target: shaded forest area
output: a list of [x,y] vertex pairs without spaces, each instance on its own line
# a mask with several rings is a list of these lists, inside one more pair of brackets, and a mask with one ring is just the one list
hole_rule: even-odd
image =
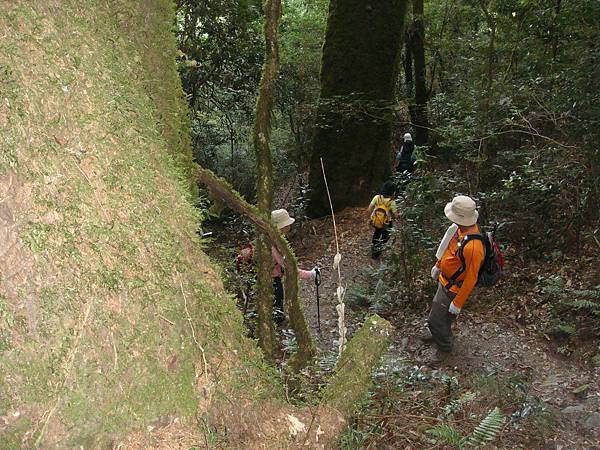
[[[596,440],[597,385],[567,377],[563,369],[574,364],[591,377],[600,365],[600,272],[596,266],[600,248],[600,152],[598,146],[600,118],[600,53],[598,24],[600,8],[595,2],[463,0],[457,3],[443,0],[383,2],[283,0],[278,36],[279,73],[275,80],[270,142],[274,195],[270,209],[287,208],[298,221],[288,238],[301,262],[318,263],[331,272],[326,294],[333,297],[336,287],[331,263],[336,250],[321,168],[321,160],[327,172],[334,210],[353,225],[341,233],[346,286],[350,333],[370,311],[384,315],[396,328],[397,338],[361,410],[340,444],[343,448],[425,445],[467,446],[469,434],[487,419],[493,425],[510,416],[496,443],[501,446],[588,445]],[[264,58],[263,11],[260,1],[209,1],[178,1],[179,69],[191,109],[193,150],[197,163],[227,180],[250,203],[256,202],[260,167],[251,141],[257,93]],[[498,236],[507,260],[506,274],[499,287],[478,292],[460,336],[467,349],[489,339],[484,358],[510,359],[504,347],[536,349],[522,355],[534,369],[509,367],[496,373],[467,351],[473,363],[457,364],[453,370],[425,373],[430,357],[413,341],[434,291],[428,280],[435,247],[447,223],[442,208],[457,193],[475,198],[484,228],[496,220],[500,225]],[[398,199],[402,216],[380,264],[369,261],[362,208],[392,174],[393,160],[407,131],[415,137],[417,164],[410,184]],[[255,238],[250,223],[221,204],[211,205],[205,228],[214,233],[210,253],[222,263],[229,290],[240,292],[240,280],[233,263],[241,247]],[[308,383],[320,384],[336,347],[317,335],[318,370],[308,368]],[[534,392],[536,387],[555,376],[564,385],[562,393]],[[295,346],[293,334],[275,329],[283,355]],[[314,292],[301,284],[302,303],[314,314]],[[405,404],[407,392],[430,390],[425,400]],[[563,396],[576,406],[548,401],[547,395]],[[254,313],[241,305],[249,327],[255,326]],[[548,357],[556,371],[536,372]],[[395,373],[389,358],[406,360]],[[416,423],[411,429],[395,422],[412,418]],[[570,409],[581,407],[580,415],[571,423]],[[570,442],[566,436],[574,430],[582,436]],[[506,333],[506,344],[494,337]],[[313,333],[317,324],[307,318]],[[336,331],[333,316],[329,328]]]

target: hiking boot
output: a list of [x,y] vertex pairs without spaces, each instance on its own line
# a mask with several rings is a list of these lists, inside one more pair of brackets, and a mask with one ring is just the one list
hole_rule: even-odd
[[441,367],[448,365],[452,360],[452,353],[450,352],[443,351],[438,348],[432,353],[431,353],[429,357],[426,362],[427,365],[433,368],[439,369]]
[[374,259],[378,259],[383,251],[379,250],[372,249],[371,252],[371,258]]
[[273,312],[273,317],[276,324],[280,324],[284,322],[285,320],[285,315],[282,310],[276,308]]
[[431,332],[428,326],[426,325],[425,325],[421,334],[420,339],[421,341],[426,343],[433,342],[433,340],[434,340]]

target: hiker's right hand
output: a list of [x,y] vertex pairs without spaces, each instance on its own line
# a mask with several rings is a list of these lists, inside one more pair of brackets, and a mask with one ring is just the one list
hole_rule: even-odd
[[441,272],[441,270],[436,266],[438,265],[434,265],[431,270],[431,276],[434,281],[437,281]]

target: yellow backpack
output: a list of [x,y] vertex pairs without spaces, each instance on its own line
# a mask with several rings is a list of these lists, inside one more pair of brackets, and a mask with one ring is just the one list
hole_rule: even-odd
[[390,223],[391,219],[391,205],[394,200],[392,199],[385,201],[383,196],[380,195],[376,203],[375,208],[371,215],[370,219],[371,225],[378,229],[383,229],[386,225]]

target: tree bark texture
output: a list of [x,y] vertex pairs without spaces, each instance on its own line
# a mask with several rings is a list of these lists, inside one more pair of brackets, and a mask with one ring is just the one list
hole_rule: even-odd
[[[287,241],[268,219],[259,211],[257,207],[248,203],[241,197],[234,190],[227,182],[219,178],[207,169],[199,168],[199,181],[209,188],[211,196],[224,202],[236,212],[248,218],[254,225],[258,233],[265,237],[268,242],[270,257],[270,246],[274,246],[283,257],[286,277],[285,284],[285,294],[286,304],[291,326],[294,331],[299,349],[291,363],[295,369],[303,367],[314,354],[314,346],[309,329],[304,317],[302,306],[298,300],[297,261]],[[272,269],[272,262],[270,258],[268,268]],[[272,302],[272,295],[268,300]]]
[[429,123],[428,122],[428,109],[427,107],[428,95],[426,83],[425,40],[424,9],[423,0],[413,0],[413,22],[409,32],[410,38],[410,47],[414,62],[415,105],[411,110],[411,119],[415,127],[415,145],[423,145],[427,144]]
[[[486,134],[489,127],[489,123],[492,119],[490,115],[492,100],[493,102],[493,90],[495,75],[495,66],[496,54],[495,45],[497,24],[493,14],[493,10],[495,5],[493,0],[485,4],[483,0],[479,0],[480,7],[485,16],[490,34],[487,55],[487,66],[486,71],[487,75],[486,86],[486,95],[484,105],[484,111],[480,118],[483,121],[482,128]],[[488,158],[496,157],[497,151],[495,146],[489,147],[487,140],[483,140],[481,144],[480,152]]]
[[[263,6],[265,17],[264,27],[265,45],[265,56],[258,93],[253,132],[253,142],[256,155],[257,171],[257,207],[263,219],[269,221],[273,201],[272,158],[269,144],[271,129],[271,118],[274,100],[274,85],[278,71],[279,60],[277,35],[281,14],[281,0],[265,0]],[[257,280],[258,342],[267,358],[273,358],[274,348],[274,334],[272,318],[273,287],[272,270],[273,263],[268,239],[259,232],[257,240],[256,256],[258,269]]]
[[329,207],[320,162],[322,157],[328,179],[334,210],[340,210],[347,206],[364,205],[392,172],[390,167],[392,107],[399,64],[406,0],[331,0],[321,67],[321,96],[319,104],[316,130],[311,158],[309,182],[311,188],[308,212],[311,217],[328,215]]
[[405,34],[404,55],[404,66],[405,88],[406,86],[405,94],[408,98],[412,98],[413,94],[413,68],[412,53],[409,45],[410,41],[408,30]]

